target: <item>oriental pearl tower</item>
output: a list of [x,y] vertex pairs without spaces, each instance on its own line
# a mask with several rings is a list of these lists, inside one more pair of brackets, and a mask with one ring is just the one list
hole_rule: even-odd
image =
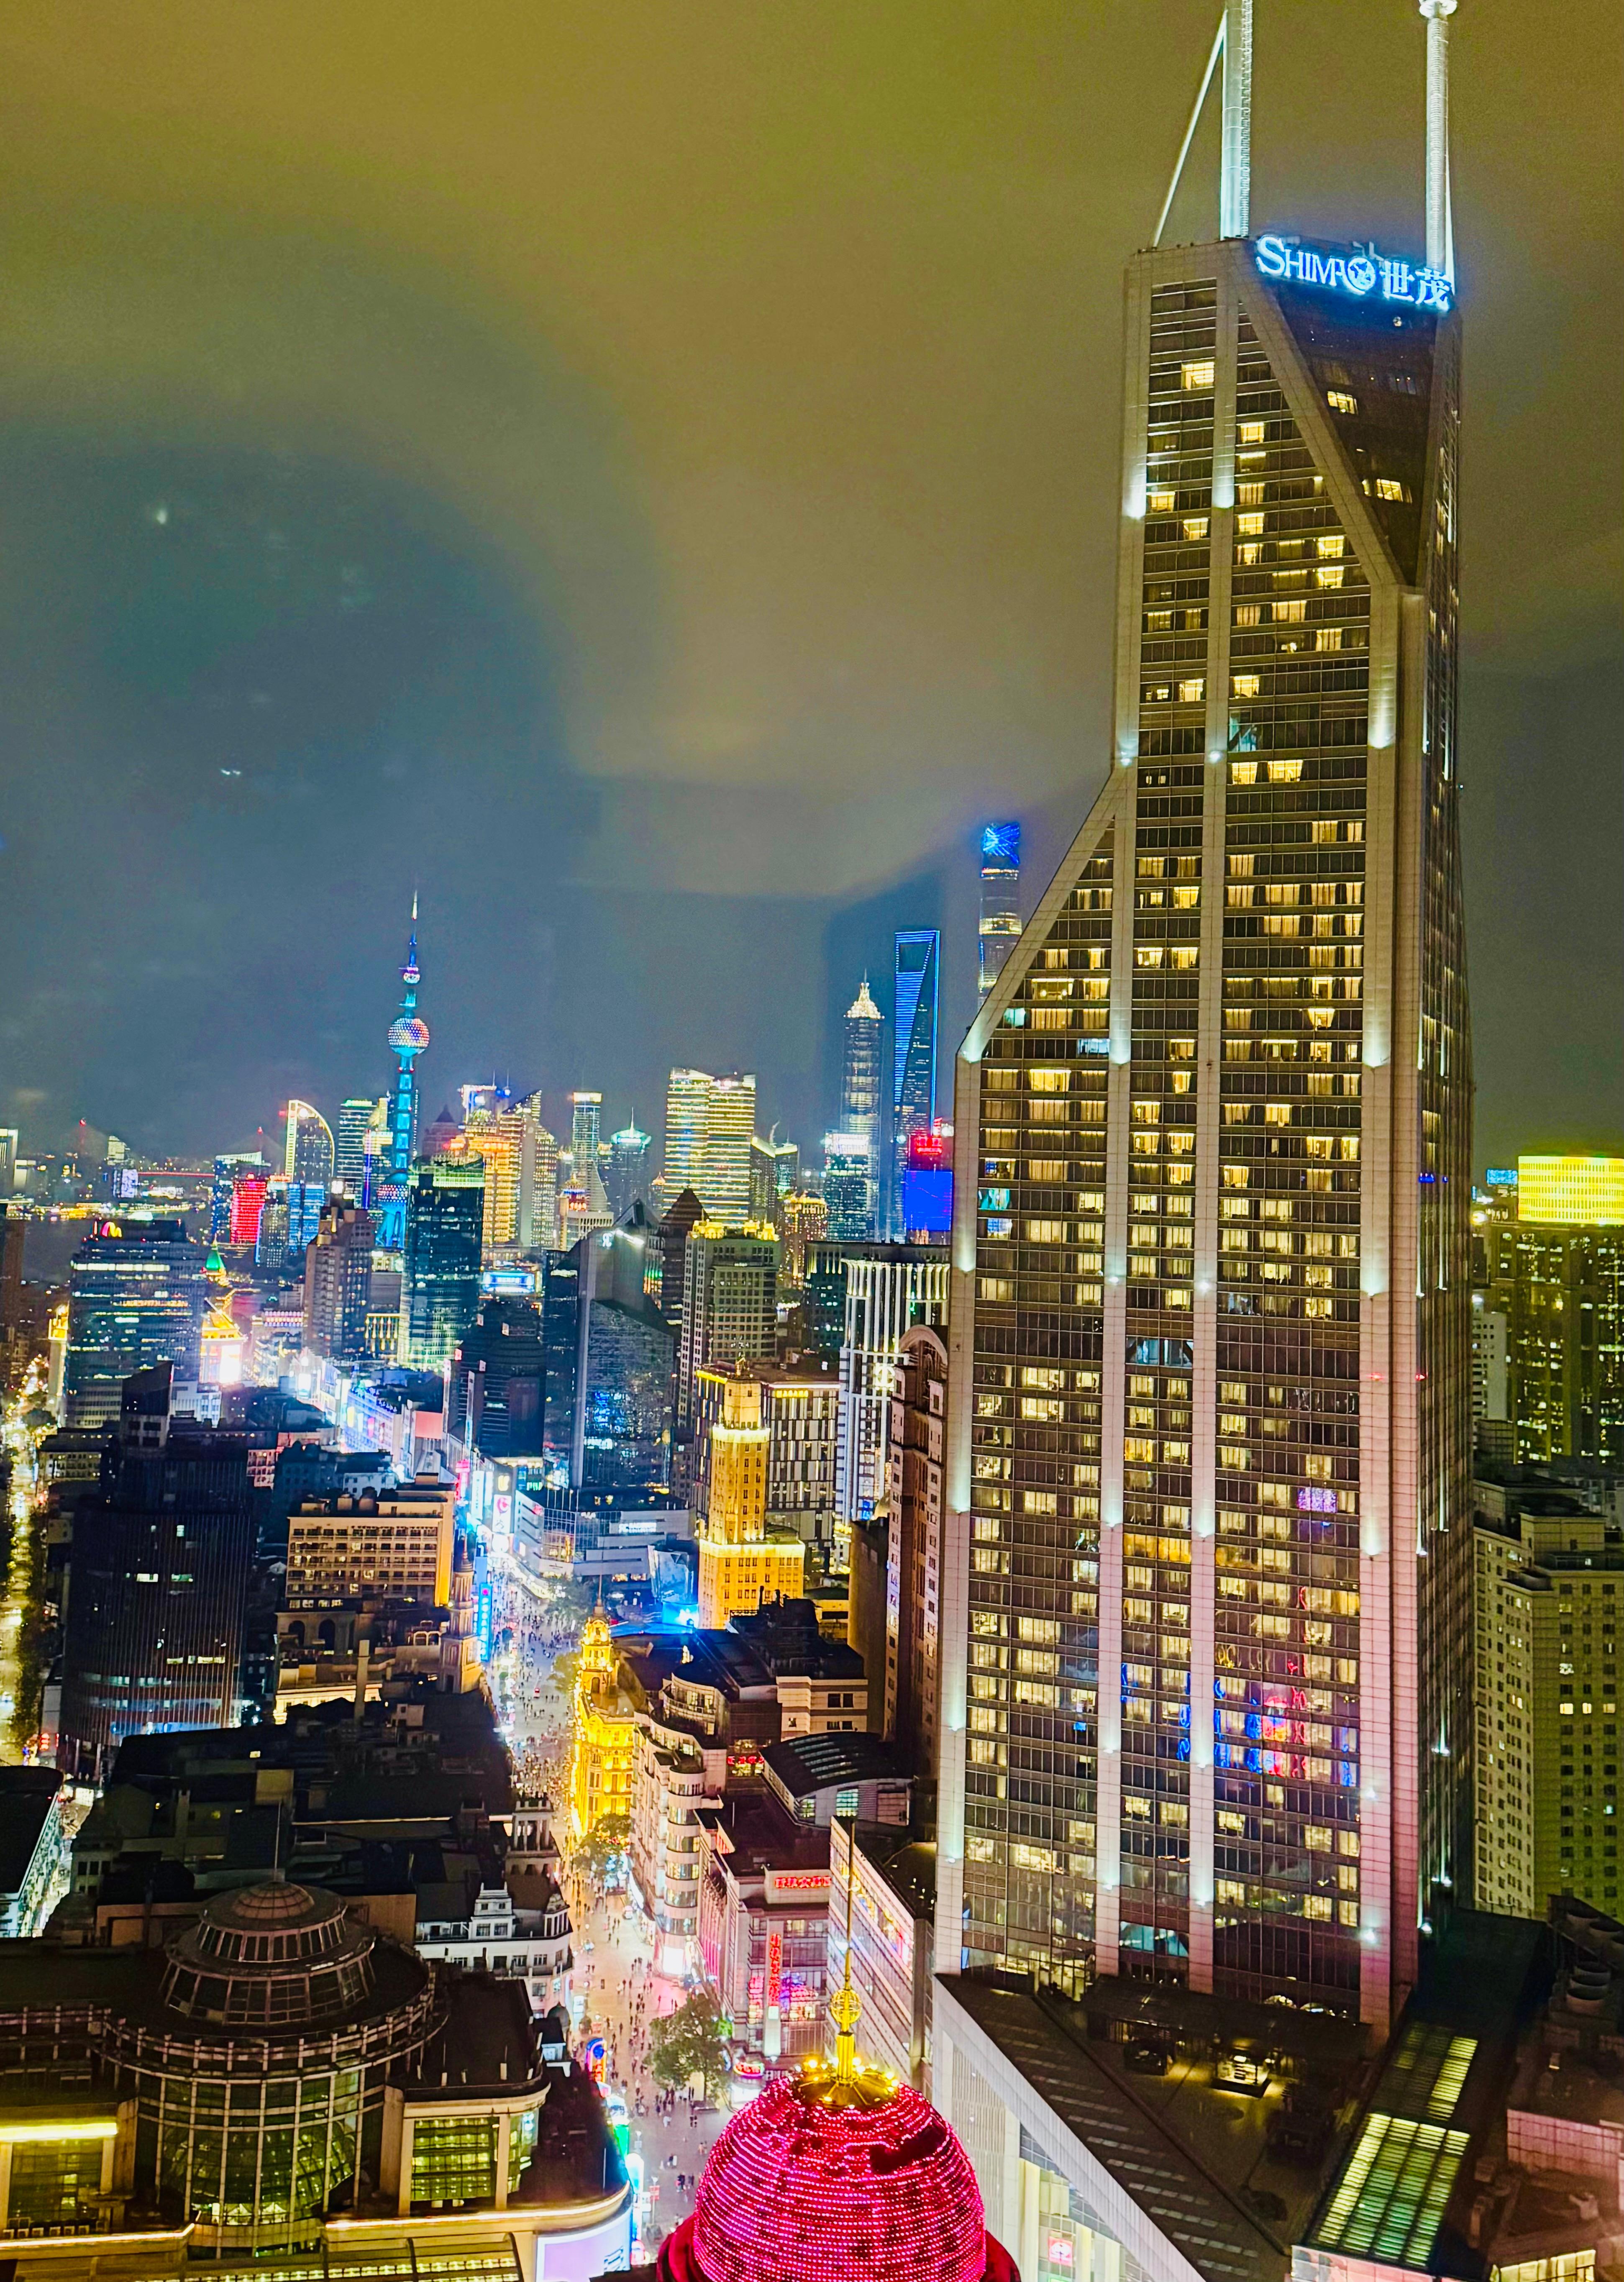
[[417,896],[414,893],[411,931],[401,977],[404,988],[399,1012],[388,1031],[388,1044],[398,1060],[391,1119],[390,1175],[379,1193],[380,1213],[379,1242],[383,1249],[399,1250],[404,1244],[406,1202],[417,1128],[417,1092],[414,1062],[429,1044],[429,1028],[415,1011],[421,974],[417,955]]
[[968,2154],[945,2119],[920,2093],[884,2071],[860,2064],[855,2042],[860,2000],[850,1983],[848,1933],[847,1978],[830,2005],[838,2036],[835,2061],[806,2063],[795,2077],[772,2079],[722,2132],[700,2183],[695,2209],[661,2245],[656,2261],[633,2282],[1020,2282],[1014,2263],[986,2229],[982,2200]]

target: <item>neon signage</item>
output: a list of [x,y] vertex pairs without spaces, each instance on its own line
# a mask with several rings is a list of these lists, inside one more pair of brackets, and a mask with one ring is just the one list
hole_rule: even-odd
[[1260,274],[1267,279],[1319,287],[1358,299],[1373,299],[1446,314],[1453,305],[1453,285],[1442,272],[1380,253],[1375,248],[1356,248],[1345,254],[1325,252],[1273,235],[1264,235],[1256,241],[1256,261]]

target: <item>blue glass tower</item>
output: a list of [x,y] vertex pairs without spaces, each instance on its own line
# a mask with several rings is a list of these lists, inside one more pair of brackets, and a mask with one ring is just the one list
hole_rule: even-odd
[[398,1015],[389,1029],[388,1042],[398,1062],[391,1116],[391,1175],[378,1191],[380,1246],[384,1249],[401,1250],[405,1239],[406,1193],[414,1149],[418,1106],[414,1061],[430,1043],[428,1025],[416,1013],[418,986],[421,980],[416,943],[417,898],[414,894],[409,945],[401,974],[404,990]]
[[936,929],[899,929],[894,939],[893,1061],[892,1093],[892,1167],[890,1215],[893,1225],[901,1230],[902,1181],[911,1136],[933,1127],[936,1106],[940,935]]

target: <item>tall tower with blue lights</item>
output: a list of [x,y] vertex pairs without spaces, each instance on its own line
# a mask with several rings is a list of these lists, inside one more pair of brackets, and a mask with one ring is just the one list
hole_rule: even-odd
[[421,972],[417,955],[417,896],[414,893],[412,928],[401,975],[404,989],[398,1014],[389,1028],[388,1044],[398,1060],[391,1114],[391,1171],[380,1196],[380,1245],[386,1249],[400,1249],[404,1242],[406,1190],[414,1148],[417,1122],[416,1060],[429,1044],[429,1028],[416,1012]]

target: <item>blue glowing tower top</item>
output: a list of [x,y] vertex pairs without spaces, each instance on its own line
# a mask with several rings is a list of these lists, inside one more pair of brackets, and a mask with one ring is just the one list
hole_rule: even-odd
[[429,1028],[415,1010],[421,974],[417,955],[417,896],[413,898],[412,929],[401,976],[404,987],[399,1013],[388,1031],[388,1044],[398,1060],[391,1120],[391,1175],[381,1193],[380,1241],[384,1248],[398,1249],[404,1240],[406,1191],[414,1150],[417,1124],[416,1059],[429,1044]]

